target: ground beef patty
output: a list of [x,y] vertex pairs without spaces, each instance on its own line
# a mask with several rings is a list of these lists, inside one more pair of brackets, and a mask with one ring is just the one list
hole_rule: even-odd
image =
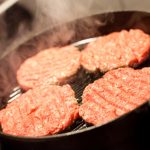
[[78,116],[78,106],[77,101],[76,101],[74,92],[69,85],[60,86],[54,85],[47,86],[49,85],[45,86],[37,87],[36,88],[29,90],[11,103],[7,105],[8,106],[4,109],[0,111],[0,120],[3,132],[6,133],[14,135],[25,136],[38,136],[49,135],[57,133],[63,130],[74,122],[74,121]]
[[143,62],[149,55],[150,51],[150,37],[142,31],[138,29],[132,29],[129,31],[123,30],[119,32],[115,32],[105,36],[100,37],[95,41],[88,44],[86,48],[83,50],[81,60],[83,67],[92,72],[99,70],[102,72],[105,72],[109,70],[123,66],[129,66],[133,67],[137,66]]
[[93,83],[88,85],[85,89],[82,96],[83,100],[82,103],[83,103],[80,107],[79,112],[80,116],[87,122],[91,123],[95,125],[99,125],[104,124],[134,109],[138,106],[142,104],[149,99],[150,99],[150,68],[146,68],[139,70],[135,70],[131,68],[118,68],[120,69],[113,70],[108,72],[101,78],[97,80]]
[[17,72],[17,79],[20,86],[22,88],[25,90],[27,90],[44,83],[55,84],[60,84],[64,83],[67,79],[76,73],[80,66],[80,53],[77,48],[76,48],[72,46],[66,46],[68,47],[58,48],[53,48],[46,50],[45,50],[30,58],[25,61],[21,66]]

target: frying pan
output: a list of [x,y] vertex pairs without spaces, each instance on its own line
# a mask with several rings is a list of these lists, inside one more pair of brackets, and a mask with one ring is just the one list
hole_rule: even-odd
[[[1,149],[4,150],[13,149],[18,150],[22,149],[23,150],[31,149],[36,150],[48,149],[65,150],[70,149],[74,150],[78,149],[84,150],[88,149],[115,150],[137,150],[150,149],[149,143],[148,139],[150,131],[150,103],[147,99],[147,102],[130,112],[104,125],[95,127],[85,123],[83,120],[77,120],[75,125],[71,127],[71,130],[67,130],[62,133],[55,135],[40,137],[26,137],[14,136],[10,135],[0,132]],[[133,11],[125,11],[123,12],[111,12],[107,13],[99,14],[85,18],[79,19],[64,25],[70,27],[73,23],[75,31],[72,37],[67,41],[63,41],[59,39],[54,44],[47,42],[52,39],[54,34],[61,31],[58,26],[52,30],[46,32],[28,41],[16,49],[16,51],[21,52],[32,52],[30,53],[23,53],[23,60],[35,54],[37,49],[39,50],[47,48],[51,46],[58,45],[65,45],[75,43],[74,45],[79,47],[81,49],[93,38],[101,35],[105,35],[110,33],[114,31],[119,31],[123,29],[138,28],[149,34],[150,34],[150,13]],[[70,82],[71,86],[72,86],[76,93],[76,98],[77,96],[80,100],[84,87],[102,75],[98,72],[93,74],[87,73],[82,67],[77,74],[74,82]],[[13,92],[15,94],[7,94],[2,98],[1,107],[9,100],[21,92],[19,88],[15,88]],[[150,66],[150,60],[146,60],[139,68],[146,66]],[[84,27],[89,20],[93,23],[88,24],[87,28],[81,28],[80,24]],[[12,70],[10,69],[8,64],[3,63],[5,68],[7,66],[10,70],[9,74]],[[80,41],[84,39],[88,39],[89,40]],[[15,83],[10,90],[14,88]],[[6,59],[10,57],[7,55]],[[15,79],[15,75],[14,73],[14,81]]]

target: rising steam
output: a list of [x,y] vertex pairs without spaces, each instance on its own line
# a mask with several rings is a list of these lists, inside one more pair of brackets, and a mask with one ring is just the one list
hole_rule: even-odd
[[[20,1],[20,5],[22,5],[30,11],[33,17],[32,18],[28,15],[27,15],[25,11],[21,11],[18,5],[13,7],[7,12],[3,16],[3,28],[6,23],[6,27],[4,35],[5,35],[5,41],[0,43],[1,47],[0,54],[1,59],[0,60],[0,97],[2,98],[9,94],[13,87],[17,86],[16,76],[16,72],[22,62],[27,58],[33,55],[39,51],[49,47],[65,45],[74,41],[80,37],[80,39],[84,38],[88,36],[94,36],[97,31],[96,27],[102,25],[101,21],[94,19],[85,19],[81,21],[75,23],[71,21],[80,18],[84,16],[88,16],[93,2],[93,0],[86,0],[81,1],[77,0],[76,1],[72,0],[66,0],[62,1],[58,0],[54,0],[50,1],[46,0],[33,0],[31,5],[31,1],[27,0]],[[46,31],[46,33],[39,36],[35,37],[43,32]],[[28,20],[27,16],[30,17]],[[16,23],[16,26],[13,24]],[[57,28],[53,27],[57,26]],[[27,42],[24,44],[22,43]],[[66,23],[70,22],[72,23]]]
[[[31,0],[21,0],[19,4],[31,11],[32,17],[28,19],[27,16],[28,16],[25,11],[18,12],[16,9],[12,9],[9,13],[11,17],[11,21],[5,20],[4,18],[0,18],[0,31],[2,31],[0,35],[0,94],[0,98],[2,98],[9,94],[12,89],[17,85],[16,76],[16,72],[22,62],[27,58],[46,48],[54,46],[62,46],[83,39],[100,35],[103,31],[103,27],[100,31],[100,27],[107,25],[107,21],[111,23],[116,23],[114,22],[121,18],[116,19],[112,13],[102,15],[102,19],[100,16],[96,17],[88,17],[84,19],[78,19],[80,18],[92,15],[100,12],[100,9],[107,11],[111,6],[109,5],[105,8],[101,7],[104,5],[100,4],[103,0],[100,1],[88,0],[33,0],[31,5]],[[128,26],[125,19],[125,22],[119,26],[114,26],[112,27],[121,29],[122,26]],[[138,21],[136,20],[133,21],[129,20],[134,18],[134,13],[132,18],[126,17],[131,24],[131,25]],[[8,30],[15,30],[10,39]],[[17,23],[17,29],[12,28],[11,23]],[[8,23],[10,26],[4,26]],[[143,13],[142,15],[140,18],[143,18]],[[76,19],[80,20],[72,21]],[[6,17],[5,16],[0,17]],[[21,17],[21,19],[18,18]]]

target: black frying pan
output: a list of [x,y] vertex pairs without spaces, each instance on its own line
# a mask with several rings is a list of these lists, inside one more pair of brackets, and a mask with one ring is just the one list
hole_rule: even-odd
[[[148,137],[150,132],[150,105],[148,100],[146,103],[129,113],[124,115],[123,116],[104,125],[96,127],[90,125],[86,123],[80,119],[76,121],[74,125],[72,125],[70,129],[56,135],[40,137],[23,137],[8,135],[0,131],[0,135],[1,149],[4,150],[13,149],[18,150],[23,149],[21,150],[31,149],[36,150],[51,149],[60,150],[58,149],[65,150],[70,149],[74,150],[79,149],[83,150],[85,149],[118,150],[137,150],[150,149]],[[54,28],[53,31],[48,31],[37,37],[20,46],[16,51],[21,52],[26,51],[32,53],[23,53],[23,60],[32,55],[36,53],[39,46],[39,41],[44,44],[39,48],[43,49],[55,45],[64,45],[69,44],[89,38],[107,34],[114,31],[119,31],[123,29],[137,28],[141,29],[150,35],[150,13],[142,12],[115,12],[111,13],[100,14],[86,18],[80,19],[70,23],[63,25],[70,27],[74,24],[75,33],[70,40],[61,42],[63,41],[60,39],[54,43],[49,43],[47,39],[51,39],[54,34],[60,31],[59,27]],[[101,76],[99,72],[92,74],[88,73],[82,68],[81,68],[74,79],[75,80],[70,82],[70,83],[76,93],[76,97],[81,100],[81,96],[84,88],[88,84]],[[12,94],[8,94],[1,98],[1,108],[8,102],[6,101],[12,99],[13,97],[21,92],[20,89],[16,89],[12,92],[17,93],[12,96]],[[81,48],[85,45],[88,40],[74,44]],[[150,60],[148,60],[139,67],[150,66]],[[12,71],[8,63],[4,65],[1,65],[1,67],[8,67],[8,71]],[[80,28],[80,24],[85,25],[85,28]],[[92,24],[89,24],[87,20],[92,20]],[[97,21],[102,21],[102,25],[100,22]],[[5,59],[4,62],[8,62]],[[14,75],[14,80],[15,80],[15,73]],[[9,92],[11,93],[11,87]],[[14,81],[14,85],[16,86]]]

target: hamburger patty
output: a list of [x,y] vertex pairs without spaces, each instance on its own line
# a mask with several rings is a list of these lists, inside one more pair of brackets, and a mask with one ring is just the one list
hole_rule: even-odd
[[69,85],[60,86],[56,85],[44,85],[27,91],[27,92],[23,94],[15,100],[12,103],[8,104],[6,108],[0,111],[0,120],[3,132],[6,133],[14,135],[25,136],[38,136],[49,135],[57,133],[63,130],[74,122],[74,121],[78,116],[78,106],[76,98],[75,100],[75,96],[74,92]]
[[134,109],[145,102],[150,98],[150,68],[147,67],[140,70],[135,70],[131,68],[121,68],[107,72],[103,77],[97,80],[93,83],[88,85],[85,89],[82,97],[83,99],[82,104],[79,109],[79,114],[86,122],[91,123],[94,125],[99,125],[104,124]]
[[146,60],[149,55],[150,51],[150,37],[142,31],[138,29],[132,29],[129,31],[123,30],[119,32],[115,32],[105,36],[100,37],[95,41],[88,44],[86,48],[82,51],[81,64],[82,64],[84,68],[91,72],[95,72],[96,70],[100,70],[101,72],[105,72],[109,70],[117,68],[123,66],[128,66],[135,67],[142,63],[145,59]]
[[25,90],[27,90],[44,83],[53,84],[61,84],[65,82],[66,82],[67,79],[76,73],[80,66],[80,53],[77,48],[76,48],[72,46],[66,46],[68,47],[58,48],[53,48],[40,52],[36,55],[28,59],[22,64],[17,72],[17,80],[21,88],[22,88]]

